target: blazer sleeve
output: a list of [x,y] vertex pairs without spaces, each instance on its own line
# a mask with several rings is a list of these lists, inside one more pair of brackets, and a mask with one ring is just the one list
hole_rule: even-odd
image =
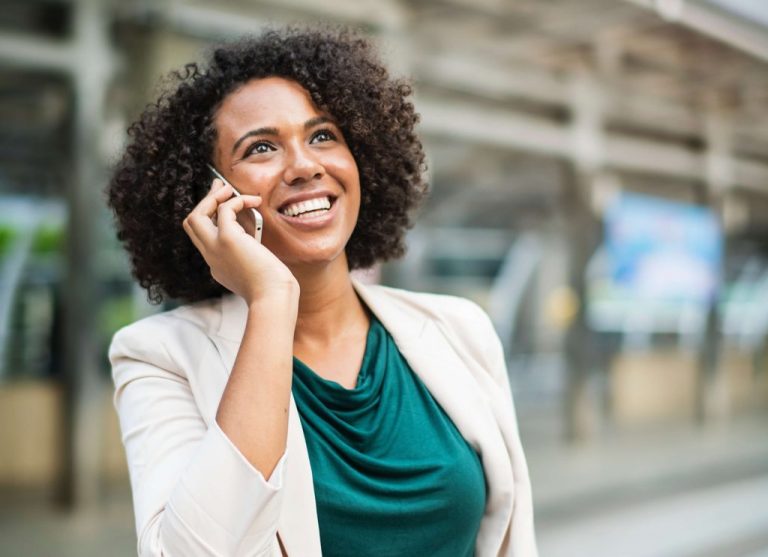
[[516,494],[511,527],[503,555],[535,557],[538,553],[535,535],[534,514],[531,483],[526,459],[519,432],[516,413],[503,346],[487,313],[480,307],[473,304],[476,314],[475,322],[481,325],[475,330],[480,332],[479,343],[483,348],[478,352],[484,361],[484,366],[490,373],[501,395],[503,407],[498,409],[498,415],[503,416],[500,426],[511,453]]
[[[250,464],[212,419],[209,427],[202,417],[186,375],[170,352],[168,344],[178,339],[163,340],[164,328],[148,326],[140,322],[118,332],[113,339],[109,354],[115,386],[114,404],[118,413],[131,481],[138,540],[138,554],[142,557],[251,556],[272,554],[276,545],[276,534],[282,499],[281,491],[286,455],[282,457],[268,481]],[[200,330],[194,343],[211,344]]]
[[499,555],[504,557],[513,556],[535,557],[538,553],[535,535],[533,506],[531,484],[525,455],[520,437],[515,408],[502,344],[487,313],[475,303],[461,298],[453,298],[455,304],[443,304],[443,309],[451,307],[452,311],[444,318],[454,332],[453,344],[466,350],[470,358],[476,362],[483,371],[483,376],[478,378],[481,385],[485,390],[511,458],[515,489],[514,505],[509,531]]

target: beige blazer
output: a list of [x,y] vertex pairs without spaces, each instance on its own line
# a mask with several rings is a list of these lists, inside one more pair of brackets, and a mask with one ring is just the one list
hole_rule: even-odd
[[[169,557],[281,555],[277,532],[289,557],[320,557],[321,553],[310,463],[296,405],[291,398],[286,451],[271,477],[266,480],[239,452],[214,421],[216,411],[244,331],[247,309],[244,300],[232,295],[219,299],[181,307],[139,321],[119,331],[113,338],[109,353],[116,390],[114,402],[119,415],[132,486],[139,556]],[[488,317],[476,304],[457,297],[417,293],[354,282],[357,293],[393,337],[403,356],[481,458],[488,488],[486,509],[478,533],[476,552],[478,556],[536,557],[531,490],[526,462],[520,439],[501,345]]]

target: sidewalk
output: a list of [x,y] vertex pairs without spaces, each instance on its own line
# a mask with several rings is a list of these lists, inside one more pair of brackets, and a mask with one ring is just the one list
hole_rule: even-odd
[[649,499],[658,495],[694,489],[739,479],[768,474],[768,414],[735,418],[729,423],[704,426],[682,425],[648,432],[607,435],[590,443],[568,446],[554,439],[542,442],[526,438],[525,428],[521,426],[532,483],[537,522],[566,519],[570,514],[579,514],[590,508],[625,504]]
[[671,427],[641,433],[607,434],[591,443],[573,446],[563,445],[552,433],[552,422],[547,426],[541,417],[522,431],[533,487],[536,526],[541,557],[616,557],[768,557],[768,414],[735,418],[729,423],[699,427],[692,425]]

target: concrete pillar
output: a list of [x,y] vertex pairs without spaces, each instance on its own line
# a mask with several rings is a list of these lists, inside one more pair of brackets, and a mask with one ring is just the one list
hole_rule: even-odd
[[[705,135],[706,139],[705,162],[705,187],[702,192],[702,202],[709,206],[720,216],[722,225],[723,204],[729,188],[733,185],[735,177],[735,163],[732,153],[732,125],[730,115],[716,95],[712,95],[708,100],[708,106],[705,116]],[[706,422],[725,418],[729,411],[726,369],[719,365],[722,350],[721,319],[720,314],[717,310],[717,294],[708,312],[706,327],[703,335],[701,348],[699,352],[696,403],[696,421],[701,424]],[[722,226],[724,237],[721,270],[721,277],[724,278],[724,267],[728,244],[725,227]]]
[[63,363],[66,386],[65,416],[66,436],[63,472],[59,488],[59,499],[68,507],[83,507],[96,503],[99,495],[103,405],[103,393],[108,384],[100,372],[100,356],[97,341],[96,318],[100,302],[96,260],[99,247],[99,215],[104,211],[102,190],[106,176],[99,146],[105,111],[105,96],[110,82],[113,63],[109,34],[109,19],[105,4],[98,0],[79,0],[73,4],[74,28],[73,59],[70,64],[75,93],[74,146],[74,161],[72,177],[67,193],[68,216],[66,266],[63,299]]
[[604,163],[605,143],[602,111],[603,103],[602,89],[592,70],[585,65],[575,71],[571,83],[571,91],[573,115],[571,129],[573,163],[566,163],[563,202],[568,263],[568,275],[569,287],[579,301],[577,310],[565,336],[566,376],[565,398],[563,407],[565,424],[564,430],[567,441],[572,442],[586,440],[594,434],[599,416],[599,405],[589,389],[591,373],[596,364],[595,343],[586,321],[586,296],[585,269],[599,239],[600,226],[592,210],[592,182],[599,174]]

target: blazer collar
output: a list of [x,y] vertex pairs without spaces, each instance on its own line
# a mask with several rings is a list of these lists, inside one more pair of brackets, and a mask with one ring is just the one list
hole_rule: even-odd
[[[415,312],[407,319],[403,319],[402,309],[391,305],[391,297],[381,291],[381,286],[369,286],[352,277],[352,283],[358,295],[386,328],[397,331],[399,339],[405,342],[409,339],[417,339],[423,332],[427,321],[423,315]],[[217,336],[235,342],[240,342],[244,331],[248,309],[245,300],[239,296],[231,294],[221,298],[221,316],[217,327],[215,326]]]

